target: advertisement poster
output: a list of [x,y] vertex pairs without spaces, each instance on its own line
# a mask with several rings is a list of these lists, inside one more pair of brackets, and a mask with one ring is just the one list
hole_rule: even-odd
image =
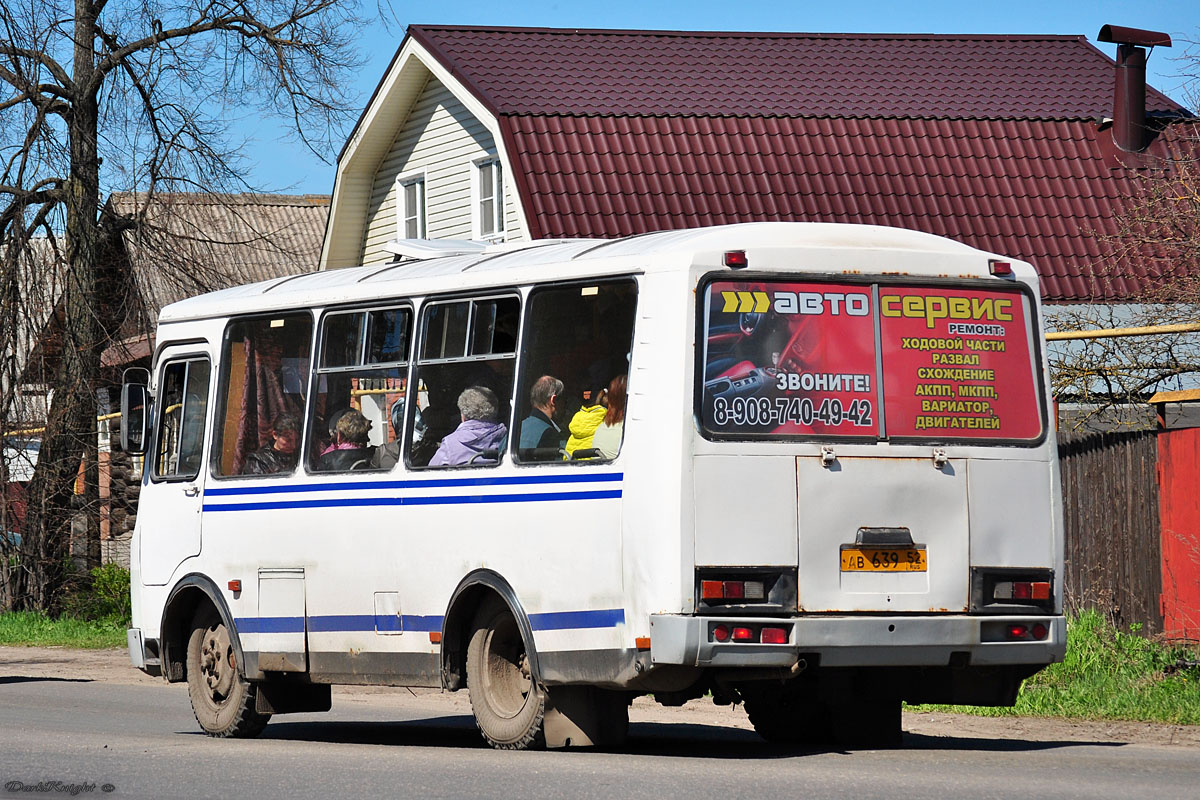
[[879,297],[887,437],[1022,439],[1037,439],[1043,430],[1032,364],[1026,296],[1018,292],[940,288],[882,286]]
[[757,437],[810,435],[867,438],[885,437],[936,440],[961,439],[1035,440],[1043,433],[1040,404],[1032,357],[1028,298],[1018,291],[815,282],[717,281],[707,287],[701,416],[704,429],[716,434]]
[[854,437],[878,436],[876,366],[873,312],[869,285],[795,282],[790,283],[719,281],[708,286],[708,327],[705,345],[702,417],[706,429],[715,433],[743,435],[836,435]]

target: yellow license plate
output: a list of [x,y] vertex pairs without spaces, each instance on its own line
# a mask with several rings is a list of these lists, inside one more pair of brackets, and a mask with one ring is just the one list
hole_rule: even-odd
[[927,559],[925,550],[911,547],[842,547],[840,554],[841,572],[927,572]]

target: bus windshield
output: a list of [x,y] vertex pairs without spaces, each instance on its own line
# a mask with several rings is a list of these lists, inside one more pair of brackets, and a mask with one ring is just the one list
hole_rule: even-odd
[[976,285],[898,285],[823,281],[710,281],[703,295],[703,338],[700,414],[703,432],[714,438],[802,438],[823,437],[933,441],[951,440],[1040,441],[1044,429],[1029,296],[1018,288],[980,288]]

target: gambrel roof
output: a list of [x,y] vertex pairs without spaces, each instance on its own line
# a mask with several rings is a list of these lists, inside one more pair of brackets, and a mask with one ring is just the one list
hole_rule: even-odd
[[[1081,36],[801,34],[542,29],[412,25],[401,50],[419,51],[454,88],[466,95],[497,136],[531,238],[616,237],[658,230],[762,220],[845,222],[905,227],[951,237],[974,247],[1031,261],[1040,270],[1046,300],[1118,300],[1134,296],[1154,282],[1153,267],[1113,270],[1104,263],[1117,220],[1135,190],[1136,171],[1114,165],[1107,119],[1112,113],[1115,63]],[[1185,120],[1186,109],[1149,87],[1146,108],[1164,119]],[[343,160],[360,145],[381,98],[379,90],[343,152]],[[1159,124],[1166,129],[1153,145],[1161,155],[1189,124]]]

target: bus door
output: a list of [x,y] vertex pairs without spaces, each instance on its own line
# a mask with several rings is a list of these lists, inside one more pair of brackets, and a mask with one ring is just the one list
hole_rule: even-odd
[[155,524],[143,526],[139,539],[142,580],[147,585],[167,584],[178,565],[185,559],[199,554],[201,547],[201,514],[206,453],[206,432],[210,399],[212,354],[206,343],[165,348],[162,354],[156,382],[154,438],[147,451],[145,468],[148,474],[139,498],[139,512],[145,520],[155,520]]

